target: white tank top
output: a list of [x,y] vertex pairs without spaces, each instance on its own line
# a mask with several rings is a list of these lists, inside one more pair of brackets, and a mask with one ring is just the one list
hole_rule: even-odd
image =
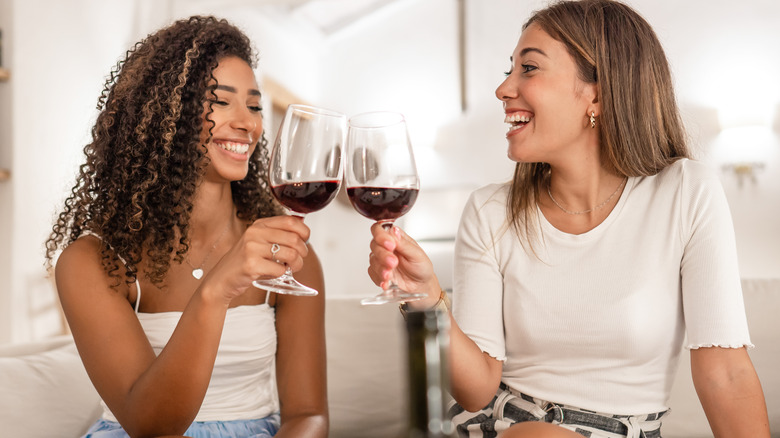
[[[265,304],[237,307],[228,309],[209,386],[195,421],[225,421],[262,418],[279,411],[279,406],[275,375],[275,356],[277,340],[275,325],[275,309],[267,303],[270,293],[266,293]],[[135,307],[136,314],[156,355],[160,353],[170,338],[183,312],[138,313],[141,296],[140,284],[136,281],[137,297]],[[104,419],[116,422],[116,418],[101,399]]]

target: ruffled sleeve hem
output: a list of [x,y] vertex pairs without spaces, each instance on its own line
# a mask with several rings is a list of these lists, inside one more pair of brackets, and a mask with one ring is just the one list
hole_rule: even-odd
[[754,349],[755,345],[751,343],[747,342],[746,343],[730,344],[714,344],[710,343],[694,344],[688,344],[685,348],[689,350],[697,349],[702,348],[709,348],[713,347],[726,348],[736,349],[745,347],[749,350]]
[[482,353],[486,353],[487,354],[492,358],[502,362],[506,362],[507,358],[505,354],[496,354],[492,352],[489,348],[486,348],[481,345],[480,344],[475,342]]

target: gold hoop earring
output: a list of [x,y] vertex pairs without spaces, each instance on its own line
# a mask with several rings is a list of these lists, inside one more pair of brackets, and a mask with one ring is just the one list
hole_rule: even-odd
[[591,128],[595,128],[596,124],[595,112],[591,112],[590,117],[590,122]]

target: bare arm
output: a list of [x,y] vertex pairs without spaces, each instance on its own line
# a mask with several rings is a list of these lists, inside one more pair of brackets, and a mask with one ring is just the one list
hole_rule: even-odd
[[270,260],[269,241],[280,242],[296,250],[286,252],[285,261],[296,269],[301,268],[307,249],[304,242],[309,230],[294,218],[279,217],[257,222],[245,232],[241,239],[206,276],[187,304],[169,341],[157,358],[127,298],[131,287],[122,283],[118,291],[110,287],[114,282],[103,269],[100,258],[100,241],[92,236],[80,239],[64,250],[57,263],[56,276],[58,289],[63,307],[84,365],[96,389],[128,434],[136,437],[182,434],[197,415],[210,380],[227,310],[233,298],[242,294],[256,277],[281,275],[283,266]]
[[745,347],[736,349],[712,347],[691,350],[691,368],[694,385],[715,437],[744,438],[769,438],[770,434],[766,405],[760,382]]
[[281,427],[276,436],[280,438],[285,437],[327,437],[329,427],[327,402],[325,329],[324,325],[325,293],[322,269],[316,254],[311,250],[304,263],[304,267],[294,275],[301,282],[319,291],[318,295],[314,297],[286,295],[277,295],[276,308],[276,320],[278,344],[277,351],[277,380],[281,409]]
[[[390,271],[395,268],[395,279],[401,288],[409,291],[427,293],[428,297],[421,300],[409,302],[407,307],[411,310],[421,310],[433,307],[439,299],[441,288],[432,266],[431,261],[415,241],[396,227],[392,235],[376,224],[372,228],[374,239],[371,243],[371,252],[369,274],[374,282],[379,285],[389,280]],[[483,352],[459,327],[450,312],[450,362],[452,395],[461,406],[470,411],[476,411],[485,407],[495,395],[500,383],[503,363]]]
[[[127,298],[127,285],[120,288],[126,292],[118,292],[109,288],[113,281],[103,270],[99,256],[99,243],[81,239],[65,249],[57,264],[56,279],[61,301],[84,365],[96,389],[130,436],[149,436],[155,434],[181,434],[193,420],[202,401],[211,371],[224,315],[200,293],[193,298],[177,329],[179,333],[199,333],[189,339],[183,336],[179,343],[172,337],[169,348],[157,359]],[[184,366],[185,361],[193,366]]]

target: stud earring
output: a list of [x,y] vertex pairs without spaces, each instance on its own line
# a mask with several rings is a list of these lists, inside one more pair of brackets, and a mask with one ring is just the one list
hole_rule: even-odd
[[596,124],[595,112],[591,112],[590,117],[590,122],[591,128],[595,128]]

